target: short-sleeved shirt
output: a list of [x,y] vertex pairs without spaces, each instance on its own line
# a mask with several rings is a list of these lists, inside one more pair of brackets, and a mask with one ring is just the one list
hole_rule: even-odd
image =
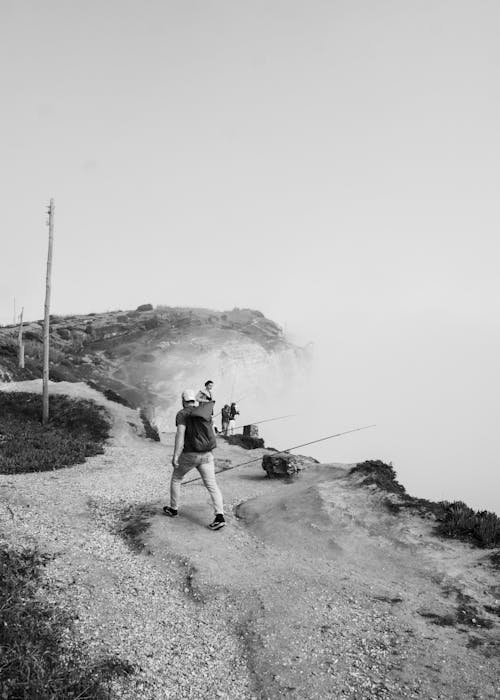
[[189,409],[183,408],[176,414],[175,423],[176,427],[180,425],[182,425],[186,426],[186,416],[189,415],[190,411]]
[[[186,418],[191,412],[191,407],[187,407],[180,410],[176,415],[175,424],[177,426],[181,425],[186,426]],[[185,434],[185,438],[184,443],[183,452],[190,452],[194,451],[192,445],[189,444],[189,440],[187,434]]]

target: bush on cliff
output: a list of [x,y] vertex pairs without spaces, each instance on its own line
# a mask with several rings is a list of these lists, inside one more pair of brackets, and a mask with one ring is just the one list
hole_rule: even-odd
[[350,470],[350,475],[362,476],[360,486],[375,486],[384,491],[398,495],[398,500],[387,500],[386,505],[389,511],[396,514],[404,507],[424,517],[432,516],[437,522],[435,533],[444,537],[470,542],[480,547],[500,547],[500,518],[494,513],[486,511],[475,511],[462,502],[435,502],[407,495],[405,488],[396,480],[396,473],[391,465],[386,464],[379,460],[368,460],[358,464]]
[[447,537],[457,538],[470,541],[483,547],[489,547],[500,546],[500,519],[496,514],[486,511],[475,511],[462,502],[444,503],[444,511],[442,515],[437,529],[440,534]]
[[140,413],[140,417],[142,421],[144,428],[146,437],[154,441],[160,442],[160,436],[157,427],[151,423],[149,419],[145,410],[141,408]]
[[77,400],[61,395],[50,396],[50,419],[48,425],[42,426],[41,422],[42,410],[42,396],[37,394],[11,392],[0,392],[0,473],[19,473],[44,471],[61,468],[84,462],[86,457],[102,453],[104,442],[109,434],[109,424],[105,410],[93,402],[86,400]]

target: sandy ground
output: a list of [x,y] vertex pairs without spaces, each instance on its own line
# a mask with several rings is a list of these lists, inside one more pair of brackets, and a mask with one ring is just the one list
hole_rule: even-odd
[[[178,519],[164,517],[160,507],[167,502],[173,435],[163,445],[142,439],[136,413],[107,401],[86,386],[57,384],[53,390],[96,399],[113,415],[113,436],[104,453],[84,464],[55,472],[0,477],[2,532],[14,545],[35,545],[55,555],[45,570],[53,602],[69,604],[75,612],[75,633],[87,644],[93,657],[111,653],[133,664],[136,673],[114,684],[115,697],[136,698],[445,698],[452,700],[500,697],[500,580],[487,563],[487,553],[460,543],[439,540],[432,535],[432,523],[407,514],[391,515],[382,505],[382,494],[358,486],[344,465],[316,465],[291,484],[267,479],[259,462],[219,474],[229,524],[215,533],[205,527],[213,517],[208,495],[199,481],[183,487],[183,502]],[[221,465],[238,464],[264,452],[233,448],[220,439],[216,455]],[[13,388],[38,390],[38,383],[24,383]]]

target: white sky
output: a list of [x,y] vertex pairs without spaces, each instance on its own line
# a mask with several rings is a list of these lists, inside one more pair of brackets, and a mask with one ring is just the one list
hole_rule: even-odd
[[[141,303],[256,308],[308,339],[358,343],[369,326],[373,350],[383,329],[396,328],[402,319],[442,357],[454,352],[455,328],[477,340],[459,370],[482,367],[488,392],[498,373],[493,349],[500,348],[499,242],[500,4],[495,0],[327,0],[206,0],[174,2],[166,0],[0,0],[0,86],[2,98],[0,142],[1,230],[0,323],[12,320],[14,296],[28,319],[42,318],[47,234],[44,209],[51,196],[56,200],[52,311],[58,314],[134,307]],[[401,350],[396,361],[413,371],[422,355],[414,345]],[[487,342],[489,363],[484,364],[481,348]],[[434,332],[436,322],[443,330],[439,339]],[[483,394],[473,396],[481,408]],[[487,411],[499,412],[493,401]]]

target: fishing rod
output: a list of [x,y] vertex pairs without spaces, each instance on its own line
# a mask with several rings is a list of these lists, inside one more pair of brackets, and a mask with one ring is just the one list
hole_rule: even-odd
[[290,417],[293,417],[297,415],[295,414],[290,414],[286,415],[263,420],[259,421],[246,423],[245,425],[240,425],[235,427],[234,430],[244,427],[247,425],[260,425],[260,424],[269,422]]
[[[345,431],[315,440],[295,446],[288,448],[285,450],[272,453],[273,456],[289,453],[292,450],[318,443],[347,434],[370,428],[377,426],[374,424],[371,425],[365,426]],[[220,470],[225,472],[234,469],[253,463],[262,459],[262,454],[261,456],[233,466]],[[185,485],[201,479],[201,477],[196,477],[183,483]]]

